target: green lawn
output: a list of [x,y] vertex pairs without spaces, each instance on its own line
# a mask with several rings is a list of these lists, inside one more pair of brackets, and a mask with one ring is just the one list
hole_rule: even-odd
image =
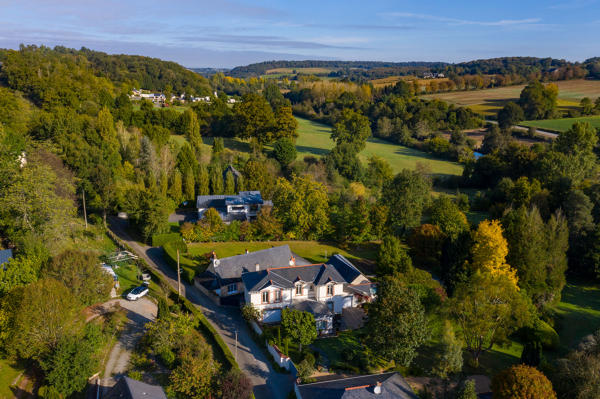
[[354,263],[366,273],[371,273],[374,265],[374,261],[377,255],[378,244],[374,243],[369,243],[355,247],[351,247],[344,249],[338,247],[333,244],[314,241],[267,241],[265,242],[230,242],[198,243],[188,244],[188,254],[192,257],[194,257],[208,253],[214,250],[220,258],[228,257],[243,254],[247,248],[251,252],[259,250],[288,244],[293,252],[311,262],[316,263],[321,263],[327,261],[333,254],[341,254],[346,257]]
[[557,317],[555,328],[560,338],[561,347],[559,353],[564,354],[577,345],[584,336],[591,334],[600,328],[600,287],[596,285],[591,285],[588,283],[575,284],[569,283],[564,288],[562,294],[562,299],[557,307],[558,319]]
[[[396,174],[403,169],[415,169],[417,162],[421,162],[429,166],[433,174],[454,175],[461,175],[463,168],[459,163],[439,159],[427,153],[407,147],[391,143],[377,138],[372,137],[368,139],[366,148],[358,155],[365,163],[371,155],[376,155],[388,161]],[[308,155],[319,156],[325,155],[334,146],[334,142],[330,139],[331,130],[330,126],[311,121],[307,119],[297,117],[299,125],[298,130],[299,135],[296,144],[298,152],[298,160]]]
[[541,129],[545,129],[560,132],[566,131],[576,122],[587,122],[597,129],[600,129],[600,116],[596,115],[594,116],[589,116],[574,118],[551,119],[543,120],[535,120],[522,122],[519,124],[526,126],[532,126]]
[[[121,295],[128,292],[130,290],[135,287],[142,285],[143,281],[137,280],[138,272],[135,266],[130,264],[120,263],[118,268],[113,268],[118,277],[119,281],[119,287],[118,294]],[[155,292],[155,293],[159,291],[157,284],[153,281],[149,284],[150,292]]]
[[22,369],[15,365],[12,361],[5,359],[0,359],[0,399],[9,399],[14,397],[13,393],[10,387],[17,378],[23,371]]

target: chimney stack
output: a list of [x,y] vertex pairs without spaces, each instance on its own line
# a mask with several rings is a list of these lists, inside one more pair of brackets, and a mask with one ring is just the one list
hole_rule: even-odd
[[259,271],[260,270],[260,266],[259,263],[256,263],[255,266],[255,271]]
[[211,256],[213,260],[217,259],[217,256],[215,251],[212,251]]
[[378,381],[375,386],[374,389],[374,393],[377,395],[381,394],[382,390],[382,386],[381,382]]
[[249,252],[249,250],[247,249],[245,249],[245,253],[248,254]]
[[291,266],[295,266],[296,262],[295,263],[295,258],[293,255],[290,259],[289,264]]

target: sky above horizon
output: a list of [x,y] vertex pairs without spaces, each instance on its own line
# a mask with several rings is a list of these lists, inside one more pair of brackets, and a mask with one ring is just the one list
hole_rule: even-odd
[[421,2],[396,0],[295,1],[291,0],[177,0],[173,1],[133,0],[0,0],[0,48],[18,48],[19,44],[58,45],[75,48],[85,47],[114,54],[135,54],[175,61],[189,67],[230,67],[268,60],[293,60],[316,59],[332,60],[425,61],[459,62],[477,59],[507,56],[528,56],[562,58],[576,62],[600,55],[600,42],[596,33],[600,27],[600,0],[541,0],[492,2],[471,0],[458,2],[438,1]]

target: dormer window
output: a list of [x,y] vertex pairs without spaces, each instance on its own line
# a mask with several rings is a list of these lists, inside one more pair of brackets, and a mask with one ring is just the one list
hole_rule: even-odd
[[261,295],[262,303],[269,303],[269,291],[263,291]]
[[281,298],[282,298],[281,294],[281,290],[278,290],[274,292],[274,302],[281,302]]
[[327,296],[333,296],[334,292],[334,286],[333,284],[329,284],[326,286],[326,290]]
[[303,285],[301,284],[296,284],[295,289],[295,294],[298,295],[302,295],[303,293]]

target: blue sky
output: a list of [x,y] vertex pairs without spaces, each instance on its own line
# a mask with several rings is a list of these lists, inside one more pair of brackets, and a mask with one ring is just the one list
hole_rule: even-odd
[[409,61],[440,61],[455,62],[502,56],[532,56],[562,58],[577,61],[600,55],[600,0],[449,1],[319,0],[254,0],[171,0],[156,1],[150,0],[0,0],[0,47],[15,48],[21,43],[29,44],[62,45],[75,48],[86,47],[111,53],[141,54],[175,61],[189,67],[227,67],[274,59],[323,59]]

